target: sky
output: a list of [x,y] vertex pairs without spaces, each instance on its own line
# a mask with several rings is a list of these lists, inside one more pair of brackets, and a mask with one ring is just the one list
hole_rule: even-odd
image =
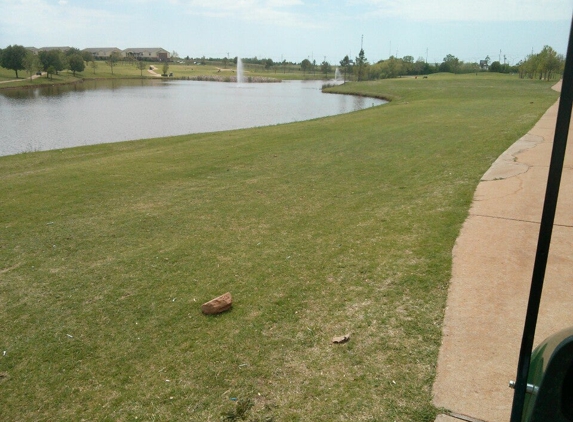
[[250,0],[0,0],[0,48],[15,44],[40,48],[49,46],[141,48],[161,47],[182,57],[254,57],[299,62],[306,58],[319,63],[325,60],[332,64],[338,63],[346,54],[353,60],[362,47],[369,62],[374,63],[392,56],[421,58],[431,63],[440,63],[446,55],[451,54],[466,62],[478,62],[486,57],[513,64],[549,45],[562,55],[566,52],[573,11],[573,0]]

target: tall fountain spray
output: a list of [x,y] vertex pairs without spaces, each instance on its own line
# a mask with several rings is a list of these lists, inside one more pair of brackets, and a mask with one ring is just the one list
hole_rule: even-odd
[[338,67],[336,67],[335,72],[335,78],[334,78],[336,82],[343,82],[343,78],[341,73]]
[[237,60],[237,83],[240,84],[244,83],[245,81],[244,74],[243,65],[242,61],[240,57],[238,57]]

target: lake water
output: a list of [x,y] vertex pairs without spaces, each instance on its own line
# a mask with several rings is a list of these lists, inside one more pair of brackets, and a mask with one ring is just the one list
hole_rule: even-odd
[[185,81],[108,81],[87,81],[76,85],[54,86],[22,90],[0,90],[0,156],[35,151],[65,148],[84,145],[194,133],[209,132],[261,126],[292,122],[345,113],[386,103],[381,100],[354,96],[325,94],[321,92],[322,81],[287,81],[279,83],[245,84]]

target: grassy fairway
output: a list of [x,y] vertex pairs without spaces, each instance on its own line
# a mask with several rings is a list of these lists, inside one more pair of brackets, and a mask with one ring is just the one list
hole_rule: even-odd
[[[0,412],[2,420],[161,420],[338,421],[433,421],[436,411],[430,402],[451,264],[451,251],[481,175],[502,151],[526,132],[557,97],[547,83],[495,75],[435,76],[426,79],[404,79],[342,86],[343,90],[393,98],[391,104],[341,116],[257,129],[110,144],[0,158]],[[232,311],[212,318],[201,315],[200,304],[229,290],[236,301]],[[351,332],[351,342],[333,346],[331,338]]]

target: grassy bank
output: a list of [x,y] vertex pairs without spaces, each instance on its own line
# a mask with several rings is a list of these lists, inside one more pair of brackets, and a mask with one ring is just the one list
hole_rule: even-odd
[[[338,89],[394,99],[390,104],[345,115],[299,123],[229,132],[146,140],[0,157],[0,407],[3,420],[138,420],[361,421],[432,421],[436,411],[430,402],[451,264],[451,251],[480,177],[501,152],[526,132],[557,97],[546,83],[495,75],[447,76],[346,85]],[[214,318],[201,315],[200,304],[228,290],[234,295],[233,310]],[[351,332],[350,342],[334,346],[331,338]]]
[[[153,79],[158,78],[148,71],[151,65],[156,66],[155,73],[162,74],[162,63],[154,62],[146,63],[145,69],[141,71],[135,67],[133,63],[120,62],[112,69],[103,61],[97,61],[96,69],[91,68],[89,62],[83,72],[76,72],[75,77],[69,69],[53,75],[49,79],[46,75],[32,80],[25,71],[19,71],[19,79],[16,80],[14,71],[0,67],[0,90],[5,89],[23,87],[31,87],[67,83],[75,83],[82,80],[97,79],[148,78]],[[224,78],[236,76],[235,68],[230,66],[224,69],[222,65],[210,65],[170,63],[168,72],[173,74],[173,78],[196,78],[202,76]],[[265,70],[263,66],[257,65],[246,65],[245,76],[254,78],[258,77],[282,80],[290,80],[321,79],[325,76],[317,72],[313,73],[300,71],[300,69],[292,66],[270,70]],[[334,73],[330,72],[329,77],[334,77]]]

